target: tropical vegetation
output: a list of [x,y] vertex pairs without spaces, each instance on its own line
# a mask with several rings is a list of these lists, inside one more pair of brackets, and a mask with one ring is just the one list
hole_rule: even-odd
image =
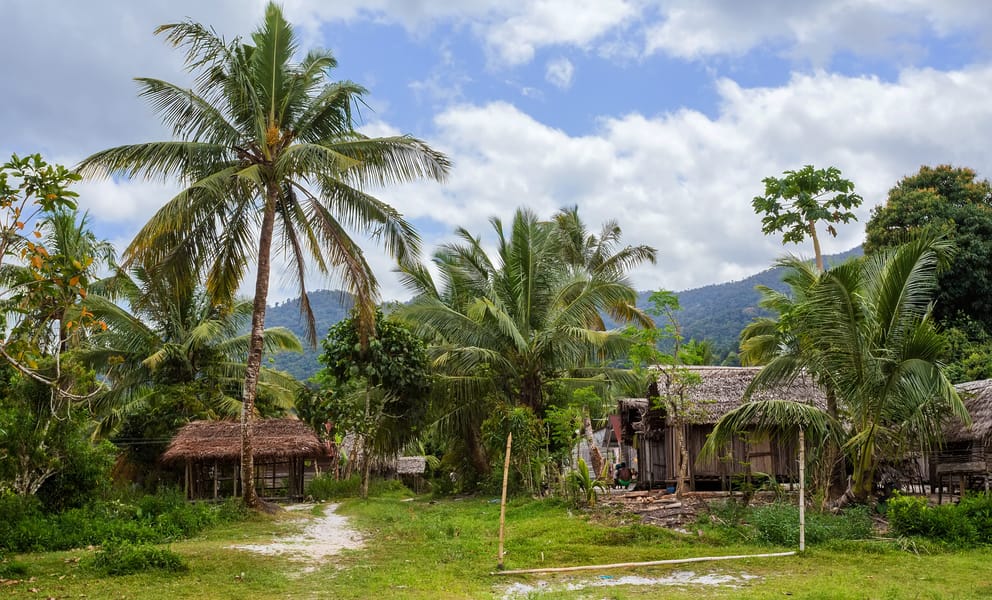
[[[362,187],[421,179],[443,180],[448,170],[448,159],[421,141],[407,136],[371,138],[356,131],[352,108],[366,90],[353,82],[331,82],[327,75],[338,63],[328,51],[310,50],[297,64],[298,39],[277,5],[268,4],[263,21],[248,41],[238,37],[228,42],[206,26],[190,21],[168,24],[156,29],[170,44],[185,51],[187,66],[196,81],[194,90],[153,78],[138,78],[141,91],[178,140],[127,145],[101,151],[83,160],[79,167],[85,175],[178,179],[185,188],[156,213],[125,250],[125,265],[153,264],[178,281],[190,281],[202,275],[211,302],[229,302],[254,264],[255,270],[252,321],[242,398],[244,460],[242,473],[246,504],[255,505],[253,456],[250,433],[264,344],[264,323],[274,249],[288,260],[287,274],[295,278],[301,290],[301,312],[312,325],[313,317],[306,299],[305,277],[308,266],[320,273],[334,272],[355,297],[366,332],[372,327],[378,288],[375,277],[347,228],[375,234],[389,254],[402,262],[417,257],[420,238],[395,209],[363,191]],[[311,327],[308,337],[314,344],[318,333]]]

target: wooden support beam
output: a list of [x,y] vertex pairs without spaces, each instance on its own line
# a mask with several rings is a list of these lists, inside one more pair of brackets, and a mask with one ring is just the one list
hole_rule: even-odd
[[641,562],[618,563],[599,565],[588,565],[568,567],[508,570],[491,572],[490,575],[512,575],[525,574],[570,572],[588,570],[600,570],[664,565],[727,560],[792,556],[797,554],[796,550],[787,552],[746,555],[736,555],[705,557],[699,557]]

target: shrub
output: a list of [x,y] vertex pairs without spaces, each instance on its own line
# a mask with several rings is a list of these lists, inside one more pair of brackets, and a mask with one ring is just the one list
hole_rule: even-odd
[[0,549],[18,552],[63,550],[90,545],[99,545],[111,540],[125,540],[136,543],[157,543],[189,537],[212,525],[243,519],[246,513],[237,500],[233,499],[223,504],[188,503],[179,492],[165,491],[153,496],[145,496],[132,502],[106,501],[68,510],[56,515],[43,514],[37,499],[0,494]]
[[[843,540],[864,539],[872,533],[872,522],[867,509],[863,507],[853,507],[838,515],[814,512],[806,512],[806,543],[810,545],[820,544],[830,540]],[[798,507],[791,505],[777,503],[752,509],[748,520],[754,527],[757,540],[776,545],[790,546],[798,543],[799,536]]]
[[955,546],[965,547],[992,541],[992,495],[986,494],[966,495],[959,504],[942,505],[930,507],[925,498],[897,495],[888,501],[887,513],[891,531],[897,535],[908,536],[919,536],[943,541]]
[[129,542],[113,541],[106,544],[95,554],[92,560],[92,565],[94,569],[106,575],[123,575],[153,570],[176,572],[184,571],[189,568],[180,555],[168,549],[145,544],[133,544]]
[[[336,479],[327,473],[313,479],[306,488],[306,495],[311,497],[316,501],[323,501],[354,497],[359,497],[361,489],[361,478],[358,474],[346,479]],[[400,480],[396,479],[372,479],[369,483],[369,497],[388,496],[407,496],[413,493]]]
[[356,497],[360,494],[361,482],[361,478],[358,474],[346,479],[335,479],[332,475],[324,474],[313,479],[306,487],[306,495],[311,497],[317,501],[323,501],[342,498],[352,497]]

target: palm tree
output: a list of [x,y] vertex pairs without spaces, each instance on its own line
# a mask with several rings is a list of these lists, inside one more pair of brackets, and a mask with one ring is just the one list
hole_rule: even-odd
[[[776,401],[751,401],[722,417],[707,443],[709,450],[717,449],[738,432],[756,426],[759,431],[802,427],[824,440],[833,431],[853,465],[852,481],[844,498],[865,501],[871,493],[877,465],[882,458],[903,456],[907,451],[939,443],[941,420],[953,413],[967,422],[968,414],[938,360],[946,343],[931,319],[937,268],[951,250],[945,241],[923,237],[897,249],[833,267],[818,275],[796,260],[789,275],[805,293],[791,301],[781,342],[792,347],[777,353],[753,381],[747,392],[788,381],[807,372],[827,388],[835,391],[844,416],[839,421],[810,405]],[[766,351],[770,338],[755,337],[753,345],[744,347],[756,355]]]
[[575,389],[592,385],[603,388],[612,370],[585,366],[594,358],[608,360],[624,356],[630,340],[619,331],[596,328],[600,312],[622,304],[633,306],[637,294],[617,272],[575,268],[562,260],[562,248],[555,224],[541,221],[527,209],[518,209],[508,232],[499,219],[490,219],[497,239],[496,253],[491,257],[483,248],[480,240],[464,230],[457,231],[462,242],[445,245],[434,254],[434,263],[440,275],[440,287],[425,266],[406,267],[402,272],[405,283],[416,298],[397,312],[431,343],[429,353],[442,386],[446,386],[455,402],[452,414],[461,416],[462,437],[468,444],[476,470],[484,473],[489,467],[479,448],[477,425],[486,416],[480,399],[498,399],[511,405],[528,407],[540,416],[545,408],[547,383],[556,379]]
[[[129,273],[121,272],[94,285],[87,302],[95,317],[107,324],[106,330],[93,336],[89,345],[77,353],[81,361],[104,374],[110,389],[96,400],[95,405],[100,414],[96,435],[109,435],[126,418],[161,404],[164,397],[174,393],[177,386],[195,389],[194,407],[179,419],[231,417],[239,413],[241,406],[241,391],[248,353],[249,334],[242,333],[251,319],[252,302],[238,301],[229,306],[212,304],[202,290],[173,283],[137,266]],[[292,406],[299,385],[290,375],[262,367],[259,373],[259,389],[268,399],[285,408]],[[298,352],[303,349],[295,335],[284,327],[272,327],[262,333],[267,352]]]
[[158,27],[169,43],[185,50],[187,67],[196,77],[194,90],[156,79],[138,78],[142,96],[147,97],[178,140],[121,146],[93,154],[79,165],[85,175],[178,178],[186,187],[154,215],[125,251],[126,263],[161,264],[169,277],[179,281],[205,274],[207,294],[216,302],[230,299],[254,262],[256,267],[250,343],[243,393],[243,475],[246,505],[255,506],[251,426],[258,376],[262,358],[264,321],[274,242],[290,265],[286,273],[300,285],[301,311],[309,324],[309,341],[314,345],[317,337],[304,285],[307,262],[323,275],[333,271],[356,298],[365,331],[371,331],[379,286],[357,243],[349,236],[348,227],[370,234],[399,262],[416,258],[420,238],[396,210],[361,190],[365,187],[428,178],[442,181],[450,168],[446,157],[412,136],[370,138],[355,131],[352,108],[366,90],[352,82],[329,82],[328,73],[337,63],[329,51],[310,50],[298,64],[291,61],[298,48],[294,32],[276,5],[268,4],[263,22],[247,42],[238,37],[228,42],[203,25],[189,21]]
[[[655,264],[658,250],[648,245],[627,246],[621,247],[622,230],[617,221],[612,219],[603,223],[599,235],[590,233],[578,214],[578,206],[564,208],[554,215],[553,221],[556,225],[563,258],[567,264],[577,268],[583,268],[600,277],[615,277],[625,282],[628,271],[645,262]],[[653,320],[637,307],[635,303],[617,302],[607,307],[607,313],[617,321],[634,322],[643,327],[653,327]],[[605,330],[605,325],[597,314],[596,326]]]
[[[83,305],[107,325],[107,329],[93,336],[89,345],[78,353],[80,360],[106,377],[110,388],[94,402],[99,415],[97,435],[109,435],[128,417],[153,410],[178,392],[185,414],[175,415],[180,422],[193,418],[223,418],[237,415],[241,406],[241,393],[250,335],[242,333],[250,320],[252,305],[250,301],[238,301],[231,306],[213,305],[202,290],[172,283],[143,268],[135,267],[130,273],[121,272],[96,284]],[[285,408],[291,407],[299,385],[290,375],[262,367],[259,376],[259,391],[274,403]],[[301,351],[302,347],[294,334],[286,328],[268,328],[262,333],[266,351]]]

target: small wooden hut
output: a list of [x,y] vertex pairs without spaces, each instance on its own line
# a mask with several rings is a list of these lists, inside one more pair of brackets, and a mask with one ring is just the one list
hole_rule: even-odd
[[[183,481],[187,498],[196,499],[238,496],[243,492],[241,477],[241,426],[239,422],[221,421],[195,421],[184,426],[174,437],[160,460],[167,465],[180,465],[184,468]],[[326,456],[329,452],[327,445],[319,439],[311,428],[301,421],[293,419],[262,419],[253,422],[253,438],[256,490],[260,497],[268,499],[299,500],[303,498],[305,482],[305,464]]]
[[960,492],[966,489],[989,489],[992,476],[992,379],[987,379],[955,385],[972,420],[970,428],[957,418],[948,419],[943,428],[943,446],[931,455],[931,484],[939,488],[941,495],[946,484],[953,489],[956,483]]
[[[691,489],[729,489],[734,476],[750,473],[763,473],[774,476],[778,481],[794,481],[798,474],[796,441],[794,437],[785,438],[777,436],[761,440],[736,437],[724,456],[700,459],[699,453],[720,417],[743,402],[744,392],[761,367],[755,367],[688,366],[683,368],[699,376],[700,382],[686,388],[686,398],[691,408],[690,424],[686,425],[686,442],[689,455],[689,476]],[[640,487],[661,487],[674,485],[677,478],[676,467],[677,451],[673,425],[664,408],[659,406],[651,406],[647,398],[621,400],[618,405],[622,443],[638,456],[635,465]],[[753,399],[775,399],[799,401],[825,408],[826,401],[823,392],[807,377],[801,377],[790,384],[756,394]],[[664,389],[664,381],[659,381],[658,386]]]

